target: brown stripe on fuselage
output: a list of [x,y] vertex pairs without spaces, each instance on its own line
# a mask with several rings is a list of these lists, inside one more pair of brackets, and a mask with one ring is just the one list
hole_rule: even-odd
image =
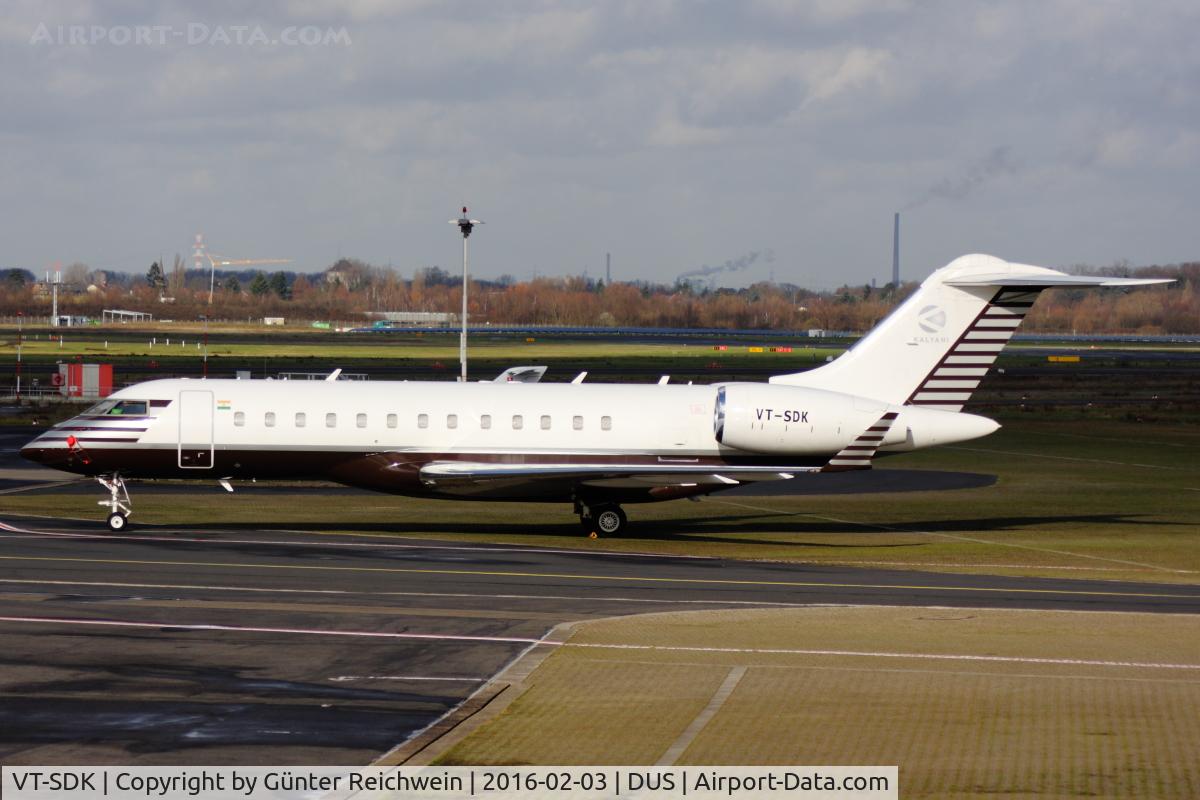
[[[670,472],[673,462],[663,462],[660,454],[453,453],[435,452],[306,450],[215,450],[212,468],[179,468],[176,447],[87,448],[84,453],[61,447],[24,449],[21,454],[46,466],[89,476],[119,471],[126,478],[214,480],[218,478],[277,480],[325,480],[391,494],[437,496],[439,490],[422,485],[419,469],[434,461],[449,461],[520,465],[555,464],[610,464],[614,466],[645,466],[648,472]],[[818,467],[827,462],[829,455],[785,459],[731,453],[720,456],[697,455],[687,463],[712,467],[714,474],[728,467],[772,467],[782,472]],[[481,499],[497,499],[570,501],[579,481],[574,477],[552,480],[525,481],[530,487],[495,485],[510,494],[492,496],[484,486],[477,496]],[[640,502],[664,498],[662,490],[653,496],[650,489],[592,491],[623,502]],[[706,493],[722,487],[704,486],[677,496]]]

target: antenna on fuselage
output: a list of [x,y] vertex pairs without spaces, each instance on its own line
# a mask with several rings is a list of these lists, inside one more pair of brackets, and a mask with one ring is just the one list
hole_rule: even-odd
[[448,222],[459,226],[463,239],[462,306],[460,342],[460,381],[465,382],[467,378],[467,342],[468,320],[468,239],[475,225],[483,224],[482,221],[469,218],[467,206],[463,206],[460,218]]

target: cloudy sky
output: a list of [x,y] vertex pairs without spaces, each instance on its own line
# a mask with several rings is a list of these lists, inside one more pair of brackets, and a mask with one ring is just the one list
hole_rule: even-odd
[[770,277],[815,287],[889,279],[892,212],[903,210],[902,269],[908,279],[922,276],[961,253],[979,251],[1046,266],[1200,260],[1197,217],[1200,164],[1200,3],[1184,2],[910,2],[899,0],[549,3],[294,0],[266,3],[9,2],[0,14],[0,265],[43,271],[52,261],[142,271],[160,255],[187,254],[197,232],[226,257],[289,257],[302,272],[323,269],[341,254],[397,267],[405,276],[424,264],[458,268],[460,239],[446,222],[464,202],[488,224],[472,237],[472,263],[480,276],[603,273],[605,251],[612,252],[614,278],[671,281],[682,272],[771,251],[721,282],[735,286]]

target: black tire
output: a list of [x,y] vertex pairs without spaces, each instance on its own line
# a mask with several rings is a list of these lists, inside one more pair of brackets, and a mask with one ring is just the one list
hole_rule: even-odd
[[627,518],[625,512],[617,505],[599,507],[593,511],[593,521],[595,531],[602,535],[611,536],[620,536],[624,531],[627,524]]
[[111,531],[118,532],[125,530],[128,524],[127,516],[119,512],[113,512],[108,516],[107,523]]

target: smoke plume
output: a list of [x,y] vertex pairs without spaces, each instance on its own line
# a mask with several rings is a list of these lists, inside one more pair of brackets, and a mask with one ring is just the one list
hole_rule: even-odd
[[728,260],[721,264],[712,266],[705,264],[698,268],[681,273],[676,277],[675,282],[680,283],[699,278],[706,279],[710,289],[716,285],[716,277],[721,274],[743,271],[751,266],[761,258],[765,263],[771,263],[775,260],[773,250],[765,251],[752,251],[737,258]]
[[935,200],[962,200],[990,179],[998,175],[1015,173],[1017,167],[1010,159],[1008,146],[1001,146],[995,148],[984,157],[969,165],[965,173],[955,178],[946,178],[933,185],[921,195],[902,207],[901,211],[908,211]]

